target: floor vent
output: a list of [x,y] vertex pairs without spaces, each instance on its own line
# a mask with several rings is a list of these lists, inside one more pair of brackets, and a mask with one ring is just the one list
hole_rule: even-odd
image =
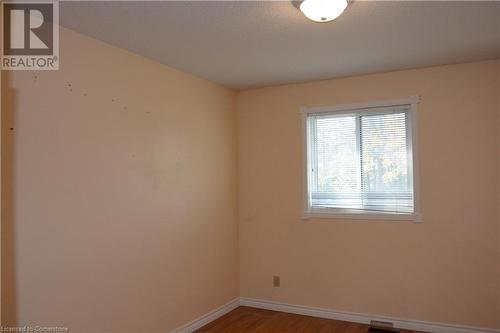
[[394,328],[392,323],[388,322],[376,321],[371,321],[370,326],[369,330],[368,328],[368,333],[391,333],[400,332],[399,330]]

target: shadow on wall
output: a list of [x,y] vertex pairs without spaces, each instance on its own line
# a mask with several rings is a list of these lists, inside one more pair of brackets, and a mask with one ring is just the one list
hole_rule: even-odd
[[16,136],[15,119],[14,111],[17,103],[17,93],[15,89],[10,88],[10,76],[7,71],[2,74],[2,92],[1,124],[2,128],[1,133],[1,151],[2,155],[1,162],[1,186],[1,203],[2,207],[1,212],[1,256],[1,277],[2,297],[1,310],[2,326],[16,326],[17,322],[17,297],[15,259],[14,188],[14,149]]

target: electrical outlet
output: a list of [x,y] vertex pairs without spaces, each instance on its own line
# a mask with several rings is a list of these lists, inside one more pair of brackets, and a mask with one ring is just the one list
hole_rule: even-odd
[[273,287],[280,287],[280,276],[273,276]]

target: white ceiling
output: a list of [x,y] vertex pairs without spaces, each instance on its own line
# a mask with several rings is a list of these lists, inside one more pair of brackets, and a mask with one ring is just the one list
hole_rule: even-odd
[[188,1],[180,2],[142,1],[110,2],[61,2],[61,24],[66,27],[165,64],[232,88],[244,88],[330,78],[443,64],[498,58],[500,54],[500,2],[462,2],[356,1],[351,3],[341,17],[331,23],[314,23],[305,18],[291,1]]

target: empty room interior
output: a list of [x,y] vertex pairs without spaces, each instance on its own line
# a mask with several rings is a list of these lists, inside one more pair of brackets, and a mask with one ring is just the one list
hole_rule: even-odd
[[353,0],[255,1],[25,1],[1,1],[1,332],[258,333],[500,333],[500,1],[373,1]]

